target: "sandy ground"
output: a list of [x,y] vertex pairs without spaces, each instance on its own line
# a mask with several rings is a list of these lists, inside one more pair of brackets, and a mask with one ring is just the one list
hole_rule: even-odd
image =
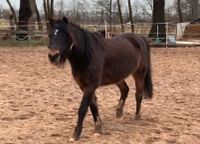
[[[116,107],[119,97],[119,90],[115,85],[99,88],[97,92],[100,113],[103,124],[103,134],[99,136],[94,134],[93,125],[93,121],[90,111],[87,115],[84,124],[84,128],[80,140],[74,143],[83,144],[90,144],[94,143],[103,144],[111,144],[160,143],[195,144],[200,143],[200,48],[164,48],[158,49],[154,48],[152,51],[152,57],[154,89],[154,98],[151,100],[144,100],[142,104],[142,119],[138,121],[134,120],[135,104],[135,100],[134,95],[135,91],[133,77],[126,78],[130,88],[129,96],[125,105],[124,116],[122,119],[116,119]],[[76,123],[78,109],[82,94],[72,77],[70,67],[68,63],[61,69],[55,67],[49,64],[47,57],[47,50],[45,47],[25,48],[5,48],[0,48],[0,144],[68,144]]]

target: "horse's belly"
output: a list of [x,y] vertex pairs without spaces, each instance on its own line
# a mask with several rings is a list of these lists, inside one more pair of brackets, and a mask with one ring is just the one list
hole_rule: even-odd
[[117,83],[123,80],[131,74],[123,75],[109,74],[105,74],[107,75],[103,76],[103,78],[101,82],[102,87],[103,85],[107,85]]
[[134,73],[138,66],[138,61],[133,58],[132,59],[131,61],[122,60],[119,62],[114,62],[109,64],[108,62],[108,64],[104,66],[104,71],[102,80],[101,85],[113,84],[123,80],[129,76],[130,74]]

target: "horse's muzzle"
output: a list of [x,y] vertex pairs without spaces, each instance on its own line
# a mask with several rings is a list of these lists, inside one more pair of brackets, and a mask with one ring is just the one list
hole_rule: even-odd
[[48,55],[49,59],[52,64],[58,65],[60,62],[60,52],[56,49],[51,49]]
[[49,54],[49,55],[53,55],[52,56],[60,53],[58,49],[50,49]]

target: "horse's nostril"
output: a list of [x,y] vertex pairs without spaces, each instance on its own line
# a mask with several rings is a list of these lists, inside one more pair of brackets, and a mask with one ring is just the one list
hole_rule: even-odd
[[55,55],[48,54],[48,57],[51,63],[55,63],[59,62],[60,58],[60,55],[58,54],[53,54]]
[[50,49],[49,54],[51,55],[55,55],[59,54],[59,51],[56,49]]

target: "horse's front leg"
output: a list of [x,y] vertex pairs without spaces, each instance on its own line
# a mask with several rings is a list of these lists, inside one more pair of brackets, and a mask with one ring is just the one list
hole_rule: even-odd
[[83,90],[84,94],[82,98],[81,104],[78,111],[78,119],[77,124],[75,128],[73,136],[74,138],[74,140],[78,140],[80,136],[82,129],[83,121],[88,109],[88,108],[90,105],[91,104],[95,89],[93,88],[87,88]]

